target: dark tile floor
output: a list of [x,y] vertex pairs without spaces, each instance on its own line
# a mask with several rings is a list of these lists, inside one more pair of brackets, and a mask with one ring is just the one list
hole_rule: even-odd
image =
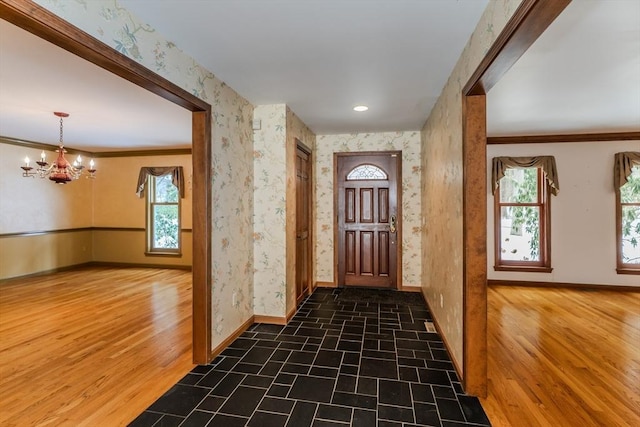
[[426,332],[424,323],[430,316],[421,295],[387,291],[339,289],[317,289],[303,304],[288,326],[255,324],[238,338],[209,365],[196,367],[132,422],[129,426],[296,427],[353,426],[357,427],[464,426],[490,425],[477,398],[465,395],[440,337],[436,334]]

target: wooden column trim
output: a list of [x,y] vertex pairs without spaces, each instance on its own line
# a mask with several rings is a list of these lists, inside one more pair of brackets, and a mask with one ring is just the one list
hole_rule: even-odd
[[463,133],[463,238],[464,244],[463,263],[463,387],[467,393],[483,397],[487,394],[487,370],[486,321],[487,314],[486,217],[486,142],[486,94],[568,5],[572,0],[523,0],[462,90],[463,100],[462,113]]
[[463,98],[463,186],[463,213],[464,221],[463,240],[464,244],[463,263],[463,381],[465,392],[478,396],[485,397],[487,393],[487,285],[487,235],[486,226],[487,222],[486,145],[486,95],[476,95]]
[[210,108],[205,111],[196,112],[192,113],[192,128],[193,150],[192,162],[193,172],[192,190],[193,194],[192,205],[193,252],[192,256],[193,274],[193,331],[193,362],[197,364],[205,364],[209,362],[211,353],[212,313],[212,250],[211,246],[212,222],[211,190],[209,186],[211,171],[211,133],[212,125]]
[[211,198],[209,184],[211,157],[211,105],[124,55],[32,1],[16,0],[0,0],[0,17],[5,20],[72,53],[162,97],[193,112],[193,139],[192,143],[193,181],[193,229],[194,235],[193,272],[194,303],[193,324],[193,359],[195,363],[206,363],[210,361],[211,325]]
[[523,1],[489,50],[463,89],[464,95],[477,95],[486,94],[537,39],[572,0],[523,0]]

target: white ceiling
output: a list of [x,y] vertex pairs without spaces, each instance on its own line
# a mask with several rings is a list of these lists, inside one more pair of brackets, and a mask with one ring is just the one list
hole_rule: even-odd
[[574,0],[497,84],[488,92],[487,102],[488,132],[490,136],[631,131],[640,131],[640,0]]
[[[120,0],[124,6],[164,35],[255,105],[286,103],[317,134],[419,130],[423,125],[488,2],[484,0],[271,0],[267,1],[233,0],[199,1],[195,0]],[[365,114],[353,112],[352,107],[362,102],[371,108]]]
[[174,148],[191,147],[191,113],[186,110],[159,97],[3,20],[0,20],[0,135],[29,141],[57,144],[59,137],[59,119],[53,115],[53,111],[67,112],[71,115],[64,120],[64,143],[69,147],[91,151],[108,151],[128,149],[148,149],[161,146]]
[[[478,20],[488,0],[271,0],[265,1],[235,0],[196,1],[191,0],[121,0],[122,4],[218,76],[254,104],[287,103],[316,134],[416,130],[422,126]],[[575,0],[488,95],[488,128],[491,136],[502,135],[634,130],[640,130],[640,3],[635,0]],[[66,111],[72,115],[65,121],[65,146],[92,151],[156,148],[178,148],[190,145],[191,113],[0,20],[0,135],[39,142],[57,143],[58,122],[52,111]],[[350,108],[360,102],[371,106],[367,113],[355,113]]]

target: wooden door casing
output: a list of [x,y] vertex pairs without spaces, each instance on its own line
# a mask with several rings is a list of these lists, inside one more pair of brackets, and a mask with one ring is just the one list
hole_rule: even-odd
[[311,275],[311,246],[310,223],[311,205],[311,187],[310,174],[311,170],[310,157],[310,153],[299,144],[296,151],[296,266],[295,270],[296,284],[296,304],[299,305],[302,301],[310,292]]
[[[399,223],[400,218],[398,186],[401,156],[399,152],[379,152],[375,153],[337,153],[337,222],[338,286],[363,286],[393,288],[398,289],[398,268],[400,244],[399,239],[400,234]],[[351,170],[363,165],[369,165],[381,169],[386,176],[381,179],[346,179]]]

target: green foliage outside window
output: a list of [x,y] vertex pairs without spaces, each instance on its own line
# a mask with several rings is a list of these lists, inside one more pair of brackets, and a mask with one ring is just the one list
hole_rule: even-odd
[[177,187],[173,185],[171,175],[165,175],[153,178],[155,181],[153,186],[154,192],[152,206],[153,236],[153,248],[158,249],[179,249],[179,197]]
[[[540,206],[509,206],[502,208],[502,218],[511,220],[511,241],[515,236],[528,236],[527,243],[529,247],[528,253],[521,256],[521,261],[535,261],[540,259]],[[524,204],[538,202],[538,168],[510,168],[505,171],[505,175],[500,181],[500,202],[505,203]],[[517,249],[513,249],[511,253],[515,254]]]
[[[537,207],[527,206],[517,210],[514,214],[514,222],[516,226],[524,226],[525,231],[532,236],[529,242],[530,254],[533,259],[539,259],[540,251],[540,227],[539,208]],[[538,188],[538,168],[524,169],[524,177],[517,188],[517,192],[515,196],[515,202],[520,203],[525,203],[537,201],[538,196],[537,192]]]
[[179,226],[178,217],[178,210],[177,205],[158,205],[154,207],[154,236],[153,236],[155,248],[178,249],[178,230]]
[[628,177],[628,182],[620,188],[620,198],[622,206],[622,261],[626,264],[636,264],[640,263],[640,255],[638,255],[638,245],[640,241],[640,166],[635,166],[632,170],[632,174]]

